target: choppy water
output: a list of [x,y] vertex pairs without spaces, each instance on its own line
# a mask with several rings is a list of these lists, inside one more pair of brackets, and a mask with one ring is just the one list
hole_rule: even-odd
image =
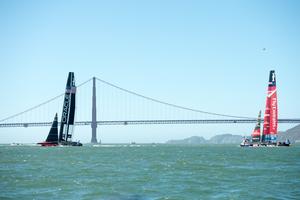
[[130,146],[118,146],[94,147],[90,146],[80,147],[49,147],[11,146],[0,146],[0,199],[100,199],[123,200],[178,199],[300,199],[300,146],[273,148],[240,148],[236,146],[180,146],[152,145],[128,147]]

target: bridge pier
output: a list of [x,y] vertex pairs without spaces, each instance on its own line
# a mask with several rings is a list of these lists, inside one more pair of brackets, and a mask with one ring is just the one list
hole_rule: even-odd
[[93,77],[93,86],[92,103],[92,124],[91,122],[92,134],[91,143],[97,143],[97,120],[96,103],[96,79],[97,78]]

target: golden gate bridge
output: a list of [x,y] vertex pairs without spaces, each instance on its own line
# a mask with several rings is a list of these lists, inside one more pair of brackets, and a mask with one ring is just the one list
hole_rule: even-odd
[[[253,117],[238,116],[212,112],[205,111],[166,102],[131,91],[96,77],[94,77],[82,83],[77,86],[76,126],[91,126],[92,130],[92,138],[91,142],[97,142],[96,135],[98,126],[111,125],[142,125],[165,124],[226,124],[255,123],[257,119]],[[54,111],[61,114],[64,92],[46,101],[16,114],[7,117],[0,120],[0,128],[26,127],[34,127],[51,126]],[[286,119],[278,119],[278,123],[300,123],[300,118],[288,118]]]

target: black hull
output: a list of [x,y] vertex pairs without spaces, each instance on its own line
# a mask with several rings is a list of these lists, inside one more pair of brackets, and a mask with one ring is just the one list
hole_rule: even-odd
[[288,143],[282,142],[284,143],[279,142],[277,143],[263,143],[259,145],[262,146],[275,146],[275,147],[279,146],[282,147],[280,146],[288,147],[291,145]]
[[240,144],[240,147],[252,147],[252,145],[250,143],[249,145],[245,144]]
[[240,147],[255,147],[253,148],[260,147],[288,147],[291,145],[287,143],[256,143],[252,144],[252,143],[250,144],[240,144]]
[[78,142],[60,142],[60,145],[65,146],[83,146],[82,143]]
[[289,147],[290,145],[291,144],[281,143],[276,146],[282,146]]

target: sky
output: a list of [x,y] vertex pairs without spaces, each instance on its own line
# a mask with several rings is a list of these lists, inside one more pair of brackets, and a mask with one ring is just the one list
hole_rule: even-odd
[[[211,112],[242,116],[256,117],[259,110],[264,110],[269,71],[274,69],[277,75],[279,118],[300,118],[298,79],[300,75],[300,26],[299,1],[257,1],[115,1],[10,1],[2,0],[0,4],[0,86],[1,95],[0,119],[20,112],[47,100],[63,92],[68,72],[75,71],[76,83],[81,83],[94,76],[141,94],[171,103]],[[98,128],[98,139],[105,143],[126,142],[164,142],[170,139],[180,139],[195,135],[209,138],[216,134],[227,133],[249,135],[255,124],[214,125],[120,126],[115,127],[107,126]],[[0,143],[23,142],[39,142],[45,139],[50,127],[41,128],[0,128]],[[76,127],[75,139],[85,142],[90,142],[91,132],[90,127]],[[279,130],[285,130],[296,125],[279,124]],[[121,103],[122,99],[117,99],[115,103]]]

